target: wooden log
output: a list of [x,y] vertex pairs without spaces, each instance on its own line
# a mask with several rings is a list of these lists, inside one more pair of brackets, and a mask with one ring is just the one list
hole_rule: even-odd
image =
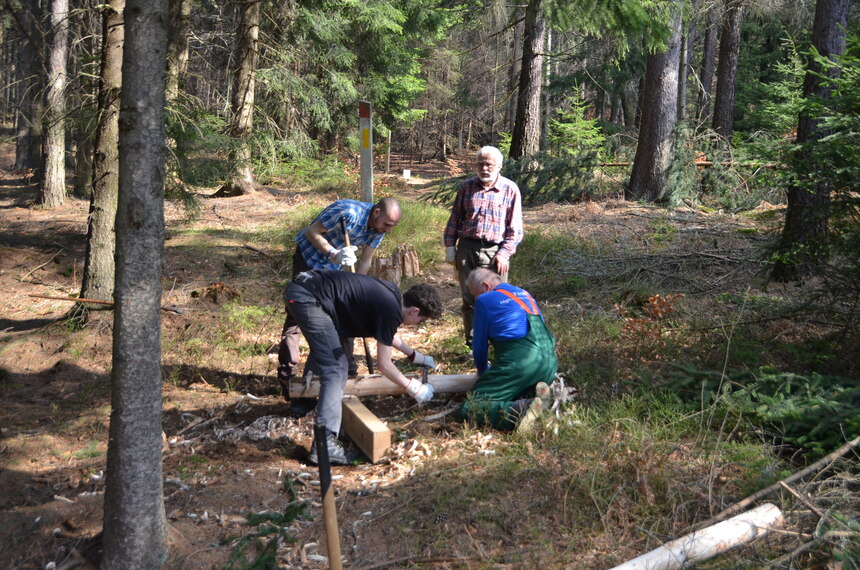
[[772,529],[781,527],[784,522],[782,512],[774,504],[766,503],[756,508],[714,525],[687,535],[667,543],[649,552],[615,567],[611,570],[671,570],[689,567],[688,564],[704,561],[735,547],[745,544],[767,535]]
[[[398,395],[405,394],[405,390],[381,375],[373,375],[348,380],[346,386],[344,395],[362,396],[379,395]],[[466,392],[473,387],[477,379],[477,374],[461,374],[457,375],[428,375],[428,383],[432,385],[436,393],[459,393]],[[320,389],[319,379],[315,377],[312,381],[309,388],[305,389],[305,385],[299,382],[292,383],[289,390],[291,398],[308,397],[318,397]]]
[[355,397],[350,396],[343,399],[342,430],[374,464],[381,459],[390,446],[391,442],[391,431],[386,425]]
[[414,246],[407,244],[401,244],[395,248],[390,257],[386,258],[380,257],[373,258],[370,274],[374,276],[394,283],[399,286],[402,279],[414,276],[420,274],[420,266],[418,256]]

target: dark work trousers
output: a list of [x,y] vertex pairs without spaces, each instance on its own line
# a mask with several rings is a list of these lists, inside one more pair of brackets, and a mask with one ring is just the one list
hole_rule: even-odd
[[[458,272],[462,296],[462,309],[465,339],[466,343],[471,346],[474,317],[474,304],[475,300],[467,286],[467,278],[471,271],[480,267],[486,268],[498,272],[493,260],[501,245],[481,240],[466,238],[458,238],[455,261]],[[503,281],[507,282],[507,273],[501,276]]]
[[[299,359],[299,345],[301,330],[292,315],[287,311],[285,322],[281,334],[278,357],[279,362],[277,376],[284,392],[284,397],[289,399],[288,386],[290,377],[299,373],[297,366]],[[349,374],[354,375],[357,371],[357,366],[353,352],[354,338],[344,338],[342,344],[347,358]],[[292,272],[293,279],[301,273],[310,269],[297,246],[293,257]],[[319,375],[319,371],[309,367],[306,371]]]
[[347,361],[340,338],[331,317],[327,314],[311,292],[301,286],[300,282],[294,281],[287,286],[284,295],[287,311],[295,319],[310,347],[308,363],[320,375],[320,394],[318,403],[316,420],[325,424],[328,430],[337,434],[340,430],[342,417],[342,401],[347,379]]

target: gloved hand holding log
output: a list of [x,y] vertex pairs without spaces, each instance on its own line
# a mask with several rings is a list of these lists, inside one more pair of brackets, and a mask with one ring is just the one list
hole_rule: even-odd
[[411,396],[419,403],[425,403],[430,400],[431,400],[434,395],[434,390],[432,385],[423,383],[416,379],[411,379],[405,388],[406,392]]

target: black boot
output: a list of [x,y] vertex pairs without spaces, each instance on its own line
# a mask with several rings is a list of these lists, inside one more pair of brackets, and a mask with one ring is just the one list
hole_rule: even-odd
[[[330,464],[339,465],[348,465],[350,462],[344,449],[337,437],[335,433],[329,431],[327,434],[327,446]],[[318,464],[318,456],[317,452],[316,439],[311,443],[311,449],[308,458],[309,463],[316,465]]]

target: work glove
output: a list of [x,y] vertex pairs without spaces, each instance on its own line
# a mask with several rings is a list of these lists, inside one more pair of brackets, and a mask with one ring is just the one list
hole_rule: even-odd
[[411,356],[409,356],[409,360],[413,363],[419,366],[425,366],[431,369],[435,370],[436,366],[435,360],[431,357],[423,354],[415,350]]
[[350,246],[340,249],[334,249],[330,252],[328,257],[332,263],[343,266],[347,266],[354,265],[357,261],[356,251],[358,247],[354,246]]
[[456,264],[456,250],[455,246],[446,246],[445,262],[447,263]]
[[416,379],[411,379],[405,388],[406,392],[411,396],[419,403],[424,403],[430,400],[434,395],[434,390],[432,385],[423,383]]

